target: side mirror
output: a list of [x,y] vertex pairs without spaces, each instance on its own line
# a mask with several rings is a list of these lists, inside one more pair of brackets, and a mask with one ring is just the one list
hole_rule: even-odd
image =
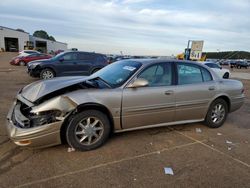
[[140,78],[136,79],[133,83],[131,83],[126,87],[129,88],[133,88],[144,87],[149,85],[149,83],[146,79]]
[[64,60],[64,58],[62,57],[58,60],[61,62],[65,61]]

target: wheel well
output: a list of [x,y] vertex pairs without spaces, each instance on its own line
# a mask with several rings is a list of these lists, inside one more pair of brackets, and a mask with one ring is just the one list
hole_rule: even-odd
[[223,76],[224,80],[225,79],[229,78],[229,74],[230,76],[229,72],[225,72]]
[[222,99],[227,103],[228,107],[228,111],[230,112],[231,104],[230,99],[226,96],[221,96],[219,97],[214,100],[218,99]]
[[83,111],[88,110],[95,110],[100,111],[107,115],[108,118],[111,126],[111,133],[115,132],[114,131],[114,123],[112,115],[108,109],[104,106],[99,104],[93,103],[86,103],[88,104],[84,104],[77,106],[77,107],[64,121],[62,125],[60,130],[61,140],[62,143],[65,144],[67,143],[66,138],[66,131],[67,127],[74,116],[76,114]]

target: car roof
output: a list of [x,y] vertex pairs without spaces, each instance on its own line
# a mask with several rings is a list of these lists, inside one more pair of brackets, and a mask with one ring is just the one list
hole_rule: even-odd
[[59,54],[73,53],[81,53],[90,54],[99,55],[106,56],[104,54],[92,52],[80,51],[73,51],[69,50],[71,51],[65,51]]
[[199,62],[191,61],[187,60],[183,60],[169,59],[127,59],[125,60],[120,60],[123,61],[132,61],[139,62],[146,65],[147,64],[161,63],[165,62],[178,63],[176,64],[181,63],[195,64],[198,65],[203,66],[203,63]]

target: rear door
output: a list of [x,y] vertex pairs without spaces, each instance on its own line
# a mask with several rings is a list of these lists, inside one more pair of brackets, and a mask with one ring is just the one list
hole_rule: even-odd
[[133,128],[143,126],[153,126],[157,124],[163,124],[174,120],[175,108],[175,87],[173,84],[173,72],[172,63],[169,62],[165,63],[160,63],[152,65],[144,69],[136,78],[143,78],[148,80],[149,84],[147,87],[135,88],[125,88],[123,92],[122,109],[122,125],[125,129],[129,128]]
[[194,64],[184,63],[177,63],[178,84],[176,88],[176,121],[196,120],[203,119],[207,112],[208,107],[212,97],[216,94],[217,86],[215,81],[213,81],[212,77],[209,71],[203,67]]
[[78,69],[78,70],[77,74],[80,75],[90,75],[91,73],[92,68],[95,62],[95,58],[96,58],[95,54],[93,53],[80,52],[79,54],[78,52],[78,58],[79,60],[77,65]]

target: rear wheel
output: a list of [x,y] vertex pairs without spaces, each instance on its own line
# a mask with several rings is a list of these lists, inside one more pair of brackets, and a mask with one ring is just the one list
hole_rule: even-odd
[[106,115],[103,113],[99,111],[95,110],[88,110],[80,113],[76,115],[73,118],[70,122],[66,130],[66,138],[69,145],[74,148],[78,150],[83,151],[95,149],[99,147],[105,143],[109,136],[110,132],[110,123]]
[[40,78],[43,79],[50,79],[55,77],[55,75],[54,71],[48,68],[43,69],[40,73]]
[[217,100],[213,101],[209,108],[209,109],[206,116],[205,123],[208,127],[213,128],[217,128],[221,126],[222,126],[226,119],[228,112],[228,105],[225,100],[221,99],[215,99]]

